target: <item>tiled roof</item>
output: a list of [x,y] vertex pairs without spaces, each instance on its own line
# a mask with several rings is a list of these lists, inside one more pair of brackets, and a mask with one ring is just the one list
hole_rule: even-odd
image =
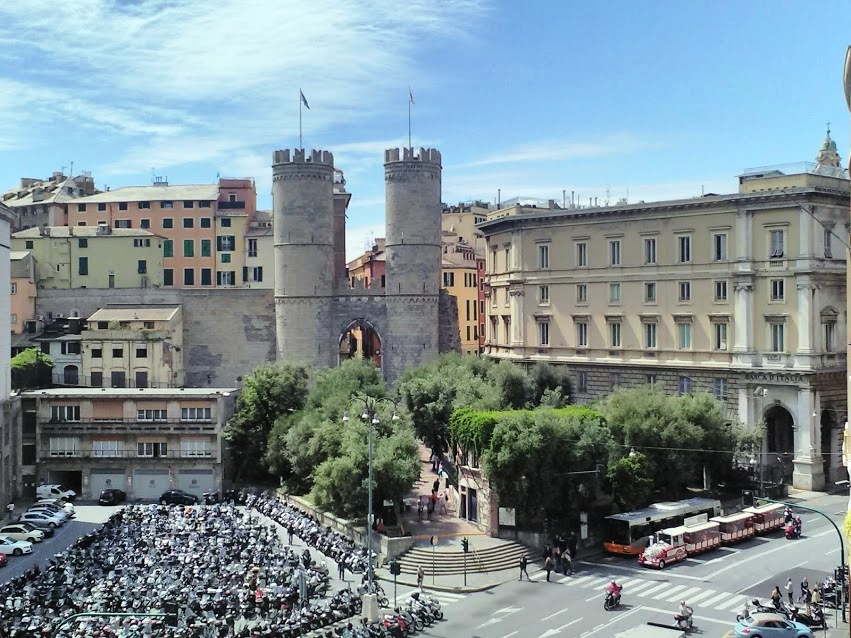
[[200,200],[213,201],[218,199],[219,193],[219,188],[217,184],[204,184],[200,185],[164,185],[134,186],[119,188],[86,197],[75,198],[74,204],[141,201],[171,201],[190,200],[195,201]]

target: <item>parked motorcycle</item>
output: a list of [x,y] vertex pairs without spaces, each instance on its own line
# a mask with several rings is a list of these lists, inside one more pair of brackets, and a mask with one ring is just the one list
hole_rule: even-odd
[[827,626],[826,619],[822,610],[818,605],[809,605],[803,609],[793,608],[793,615],[792,620],[799,622],[809,627],[821,627],[826,630]]

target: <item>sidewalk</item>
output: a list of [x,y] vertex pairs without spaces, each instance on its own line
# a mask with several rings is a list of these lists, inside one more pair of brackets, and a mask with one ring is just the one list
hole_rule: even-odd
[[438,492],[439,497],[436,510],[429,520],[425,504],[422,514],[418,515],[417,501],[421,496],[424,501],[430,497],[434,481],[438,480],[437,472],[433,470],[429,459],[431,455],[429,448],[419,443],[419,453],[421,464],[420,479],[416,482],[411,491],[405,496],[404,500],[407,506],[401,515],[405,530],[411,534],[418,545],[429,545],[432,536],[438,537],[441,545],[451,544],[460,546],[460,538],[466,536],[476,536],[484,539],[488,537],[473,524],[458,517],[457,504],[452,502],[446,503],[446,513],[442,514],[441,501],[446,489],[446,480],[441,480]]

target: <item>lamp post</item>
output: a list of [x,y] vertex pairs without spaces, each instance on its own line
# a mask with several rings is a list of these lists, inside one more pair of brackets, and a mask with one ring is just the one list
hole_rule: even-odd
[[[378,606],[374,588],[374,573],[372,539],[372,525],[374,517],[373,498],[373,426],[380,423],[377,411],[379,405],[386,402],[392,405],[394,409],[392,420],[395,421],[399,420],[396,402],[388,398],[378,398],[367,395],[355,394],[351,400],[363,403],[363,410],[360,417],[368,424],[368,513],[366,529],[368,558],[367,575],[367,593],[363,598],[363,617],[367,618],[371,623],[378,619]],[[347,423],[350,419],[348,412],[344,412],[342,420]]]

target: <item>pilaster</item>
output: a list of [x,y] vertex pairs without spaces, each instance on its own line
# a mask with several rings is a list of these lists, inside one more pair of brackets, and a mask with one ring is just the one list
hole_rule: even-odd
[[511,318],[511,345],[521,346],[525,345],[525,326],[524,319],[525,315],[524,300],[524,292],[522,287],[512,288],[509,291],[511,302],[510,306]]
[[795,352],[795,360],[794,367],[799,368],[812,368],[811,358],[815,351],[814,344],[813,305],[816,288],[810,281],[809,276],[805,275],[796,277],[797,287],[797,303],[795,315],[798,330],[797,339],[797,348]]
[[825,480],[819,440],[820,436],[819,425],[817,416],[819,412],[819,398],[815,390],[808,387],[800,387],[798,393],[795,420],[795,450],[793,480],[793,486],[798,489],[811,490],[820,490],[824,488]]
[[751,366],[753,362],[751,356],[754,352],[753,319],[753,280],[749,277],[737,279],[734,284],[735,297],[734,302],[734,315],[733,326],[734,332],[733,347],[734,361],[739,365]]

